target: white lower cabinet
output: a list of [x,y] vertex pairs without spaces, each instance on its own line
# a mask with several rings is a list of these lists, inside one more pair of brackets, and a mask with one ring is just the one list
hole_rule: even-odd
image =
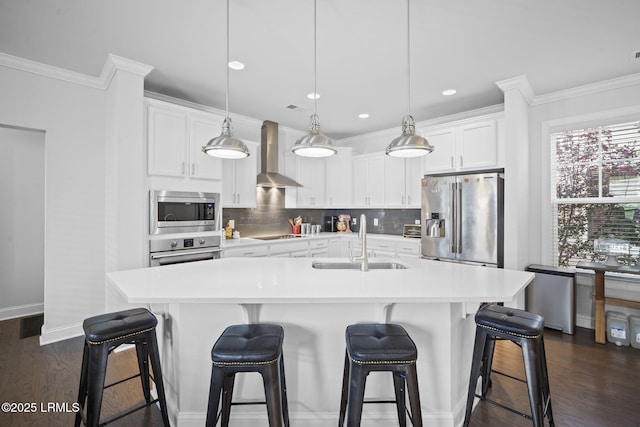
[[410,239],[396,244],[396,256],[399,258],[407,257],[405,258],[419,258],[421,251],[421,240],[416,238]]
[[297,241],[295,242],[285,242],[274,244],[269,244],[269,257],[307,257],[309,252],[309,241]]
[[309,242],[309,257],[326,257],[330,256],[329,251],[330,243],[328,239],[324,239],[320,240],[313,240]]
[[268,257],[268,250],[267,246],[258,245],[254,246],[250,246],[234,248],[224,248],[222,256],[226,258],[233,257]]
[[[289,240],[246,246],[223,249],[223,257],[316,257],[320,258],[325,257],[347,258],[362,255],[362,242],[358,239],[356,233],[348,235],[340,235],[315,238]],[[407,239],[397,236],[378,237],[374,235],[367,238],[369,258],[393,257],[392,258],[410,257],[415,258],[420,256],[420,239]]]

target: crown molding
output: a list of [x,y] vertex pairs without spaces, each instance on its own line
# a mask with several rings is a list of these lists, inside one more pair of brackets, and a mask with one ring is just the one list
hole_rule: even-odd
[[22,58],[0,52],[0,66],[2,66],[58,80],[98,89],[104,89],[105,86],[103,78],[94,77],[53,66]]
[[115,75],[116,71],[122,71],[137,75],[143,78],[151,72],[154,68],[154,67],[135,61],[109,53],[103,67],[99,79],[103,82],[105,90],[107,88]]
[[144,78],[154,67],[111,54],[108,55],[99,77],[94,77],[19,57],[0,52],[0,66],[4,66],[9,68],[75,84],[102,90],[106,90],[117,70],[125,71]]
[[530,106],[535,101],[535,94],[526,75],[521,75],[515,77],[495,82],[496,85],[504,92],[515,89],[519,91]]
[[608,80],[585,85],[549,93],[548,94],[536,96],[532,105],[536,106],[560,101],[564,101],[582,96],[586,96],[598,93],[631,86],[640,85],[640,73],[637,73]]

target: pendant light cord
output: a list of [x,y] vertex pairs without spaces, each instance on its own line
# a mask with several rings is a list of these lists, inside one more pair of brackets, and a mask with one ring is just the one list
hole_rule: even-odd
[[317,11],[316,0],[314,0],[314,97],[314,115],[318,114],[317,113],[317,100],[318,96],[317,91]]
[[229,40],[230,36],[229,25],[230,17],[229,19],[230,14],[229,9],[229,0],[227,0],[226,21],[226,65],[225,63],[226,71],[226,117],[230,116],[229,115],[229,57]]
[[407,0],[407,44],[408,48],[407,53],[407,77],[408,75],[407,84],[407,92],[408,96],[407,113],[408,117],[410,115],[411,99],[411,58],[410,60],[411,55],[410,34],[410,0]]

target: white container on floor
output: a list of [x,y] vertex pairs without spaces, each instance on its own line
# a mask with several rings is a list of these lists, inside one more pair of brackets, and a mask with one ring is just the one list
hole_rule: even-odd
[[610,311],[606,313],[606,320],[607,340],[619,346],[628,346],[630,343],[630,337],[629,318],[623,313]]
[[630,340],[631,346],[635,348],[640,349],[640,316],[631,315],[629,316],[630,330]]

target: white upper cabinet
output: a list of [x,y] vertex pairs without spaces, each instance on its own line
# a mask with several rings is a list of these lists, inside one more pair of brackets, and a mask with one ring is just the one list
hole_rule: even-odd
[[424,157],[419,157],[417,158],[410,158],[405,160],[406,162],[405,203],[405,207],[410,208],[421,208],[421,182],[424,175]]
[[203,154],[201,149],[210,139],[220,134],[222,118],[213,115],[155,100],[147,100],[148,175],[197,179],[220,180],[222,176],[222,161]]
[[326,158],[326,191],[325,206],[328,208],[343,208],[350,207],[352,202],[352,148],[336,147],[337,153],[336,155]]
[[456,151],[455,147],[456,139],[456,133],[455,128],[448,128],[435,131],[428,130],[421,132],[428,141],[435,149],[424,157],[425,171],[432,172],[442,172],[455,170],[455,161]]
[[202,152],[202,147],[206,145],[209,140],[220,135],[221,133],[222,120],[211,118],[192,118],[190,121],[190,164],[189,176],[194,178],[220,180],[222,177],[222,159],[212,157]]
[[497,167],[497,154],[498,148],[497,143],[496,124],[495,120],[460,126],[457,130],[458,146],[460,150],[459,159],[459,170],[472,170]]
[[385,153],[377,153],[372,155],[365,155],[355,156],[353,160],[353,207],[384,207],[385,203]]
[[256,207],[256,189],[257,167],[257,160],[259,156],[258,143],[249,141],[243,140],[249,149],[250,153],[249,157],[242,159],[233,160],[229,159],[222,160],[222,189],[221,200],[223,207],[242,207],[249,208]]
[[186,115],[169,109],[150,106],[148,108],[148,173],[151,175],[157,175],[179,177],[186,176],[186,158],[187,154],[186,150],[188,138],[188,128]]
[[420,183],[423,176],[423,157],[405,159],[385,156],[385,207],[392,208],[419,208],[420,204],[421,192]]
[[297,189],[297,208],[325,208],[325,179],[326,175],[325,166],[325,159],[320,158],[297,157],[297,180],[302,186]]
[[396,158],[385,155],[384,159],[385,167],[384,165],[385,202],[385,206],[390,208],[397,207],[404,207],[406,202],[406,173],[405,158]]
[[443,128],[431,129],[422,129],[421,132],[434,147],[434,151],[425,157],[424,166],[426,173],[435,173],[489,169],[499,167],[498,154],[498,139],[496,123],[496,119],[491,119],[461,124]]

